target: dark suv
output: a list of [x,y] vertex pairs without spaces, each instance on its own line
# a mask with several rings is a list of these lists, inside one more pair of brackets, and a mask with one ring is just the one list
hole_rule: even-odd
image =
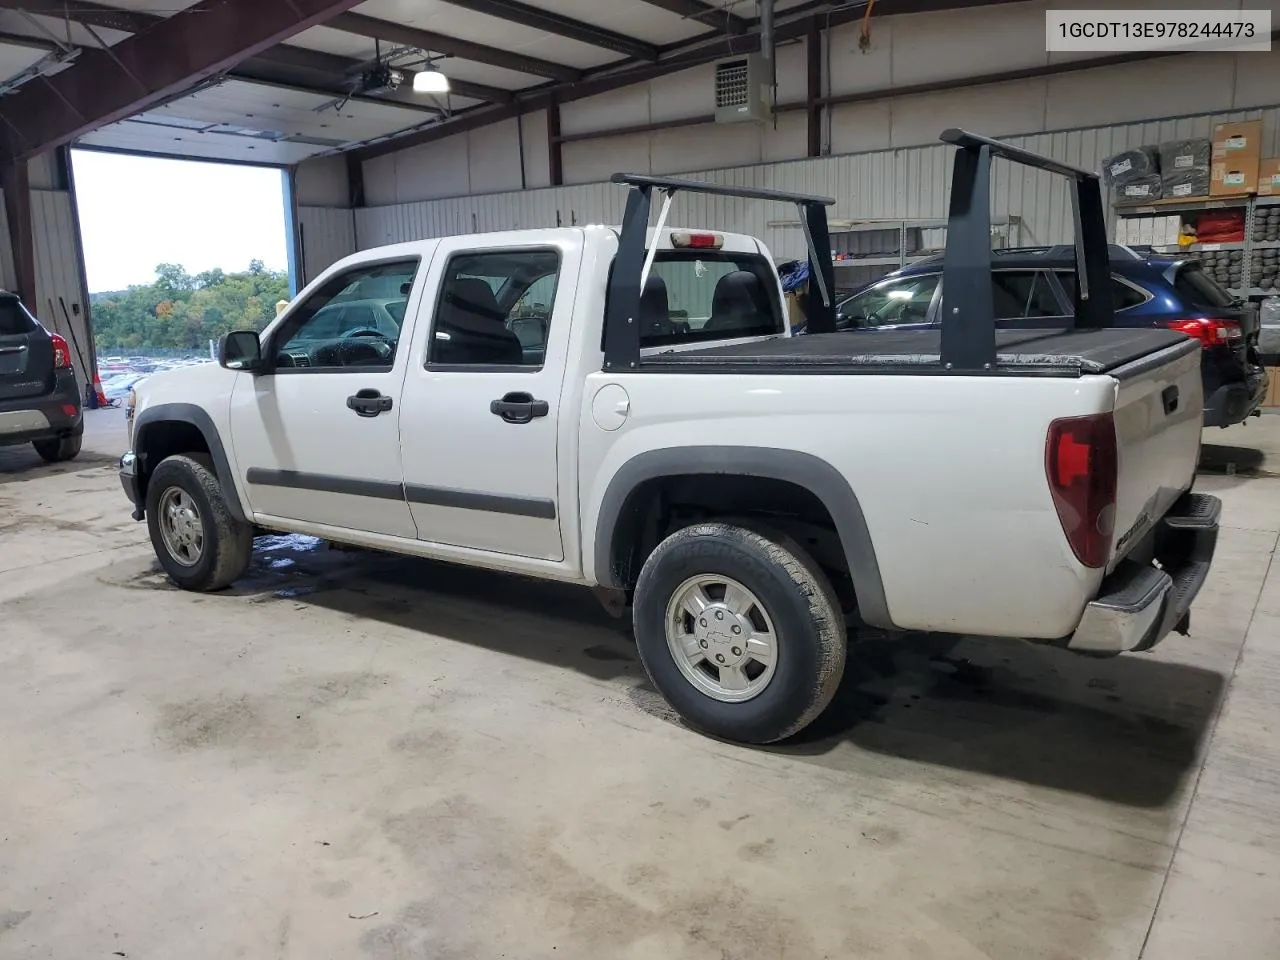
[[[1113,244],[1110,253],[1116,326],[1165,327],[1180,330],[1201,341],[1206,426],[1226,426],[1241,422],[1258,410],[1267,390],[1267,378],[1256,348],[1259,328],[1256,307],[1236,301],[1205,272],[1194,257],[1163,256]],[[993,250],[992,293],[999,328],[1050,327],[1054,318],[1071,316],[1075,294],[1074,247],[1066,246]],[[863,288],[838,304],[839,326],[854,331],[901,330],[935,325],[941,315],[943,258],[938,256],[913,264]]]
[[0,447],[31,442],[41,458],[51,462],[70,460],[80,453],[83,429],[81,402],[69,346],[61,336],[49,332],[29,313],[16,295],[0,290]]

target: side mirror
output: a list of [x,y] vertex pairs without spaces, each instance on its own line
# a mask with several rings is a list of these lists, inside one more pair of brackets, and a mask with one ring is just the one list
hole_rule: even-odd
[[223,368],[240,371],[254,372],[262,369],[262,359],[261,344],[257,332],[250,330],[233,331],[222,336],[218,344],[217,360]]

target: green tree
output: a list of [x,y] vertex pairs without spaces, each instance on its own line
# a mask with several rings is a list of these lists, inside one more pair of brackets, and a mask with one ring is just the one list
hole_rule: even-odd
[[274,303],[290,296],[287,274],[267,270],[261,260],[254,260],[246,272],[227,273],[217,268],[192,276],[179,264],[159,264],[154,283],[91,296],[91,313],[99,351],[160,349],[205,352],[208,342],[233,329],[263,329],[274,316]]

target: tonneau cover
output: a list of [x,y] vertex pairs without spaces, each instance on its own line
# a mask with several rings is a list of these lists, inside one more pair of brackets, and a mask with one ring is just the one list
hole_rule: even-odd
[[[940,329],[874,332],[843,332],[776,338],[644,356],[641,368],[697,368],[702,371],[745,372],[782,369],[788,372],[849,370],[859,372],[944,372],[940,362]],[[1183,342],[1189,349],[1198,349],[1198,343],[1177,331],[1157,329],[1107,328],[1071,330],[1024,330],[996,332],[997,372],[1068,376],[1107,373]]]

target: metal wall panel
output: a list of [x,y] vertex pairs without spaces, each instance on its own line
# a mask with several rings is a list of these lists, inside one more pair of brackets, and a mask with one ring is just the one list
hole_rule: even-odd
[[301,235],[303,276],[300,280],[299,289],[333,263],[356,251],[354,215],[351,209],[301,206],[297,209]]
[[[691,179],[821,194],[837,198],[832,218],[945,218],[955,151],[944,144],[689,173]],[[607,182],[573,186],[366,208],[356,211],[356,237],[360,248],[413,239],[480,231],[620,222],[625,193]],[[1280,155],[1280,108],[1273,107],[1006,138],[1009,142],[1090,169],[1099,169],[1104,158],[1131,147],[1191,136],[1209,136],[1214,123],[1250,119],[1263,120],[1263,156]],[[997,161],[992,177],[992,215],[1022,218],[1018,242],[1026,245],[1068,242],[1074,230],[1065,182],[1051,175]],[[777,204],[728,198],[692,195],[678,198],[672,212],[671,223],[748,233],[762,238],[777,259],[793,258],[803,253],[803,239],[797,227],[777,225],[777,221],[795,220],[795,213]]]
[[[46,327],[70,341],[75,355],[77,345],[82,356],[76,356],[75,365],[83,388],[86,367],[95,363],[87,298],[82,282],[83,274],[79,260],[79,246],[70,193],[63,191],[31,190],[31,199],[36,275],[37,302],[28,305]],[[68,331],[68,316],[72,326]]]

